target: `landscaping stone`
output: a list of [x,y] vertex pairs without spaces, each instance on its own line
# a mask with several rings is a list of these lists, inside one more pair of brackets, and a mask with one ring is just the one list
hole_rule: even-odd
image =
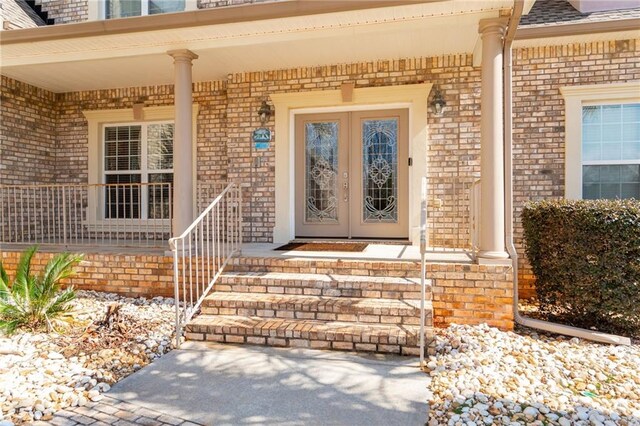
[[[50,420],[55,412],[70,407],[78,407],[99,401],[112,384],[161,356],[173,348],[175,309],[173,299],[159,297],[152,299],[132,299],[106,293],[78,291],[78,298],[74,301],[73,322],[71,326],[57,333],[48,333],[19,331],[11,336],[0,336],[0,375],[0,426]],[[102,320],[109,305],[115,303],[120,304],[120,328],[95,327],[96,322]]]
[[445,425],[604,425],[640,426],[640,346],[621,346],[598,344],[576,338],[543,335],[529,329],[521,329],[518,333],[501,331],[484,325],[478,326],[453,325],[447,329],[436,331],[436,356],[431,358],[427,365],[430,377],[430,388],[433,395],[430,402],[428,426]]

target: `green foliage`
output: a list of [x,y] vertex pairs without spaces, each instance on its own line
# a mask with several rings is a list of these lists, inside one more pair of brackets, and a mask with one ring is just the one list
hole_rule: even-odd
[[522,216],[523,221],[526,253],[536,278],[536,291],[540,304],[541,312],[551,319],[572,325],[607,332],[640,335],[640,200],[555,200],[530,203],[525,206]]
[[37,275],[31,274],[31,261],[38,247],[32,247],[23,253],[18,264],[14,281],[11,285],[6,271],[0,261],[0,329],[10,334],[20,327],[35,329],[45,326],[49,330],[53,329],[60,317],[71,309],[70,303],[76,296],[72,287],[60,290],[60,281],[72,275],[74,266],[81,261],[83,255],[72,255],[68,253],[64,253],[57,255],[49,261],[43,271]]

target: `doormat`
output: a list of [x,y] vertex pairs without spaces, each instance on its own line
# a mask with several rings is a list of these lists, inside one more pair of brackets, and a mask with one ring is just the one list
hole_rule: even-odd
[[331,252],[333,251],[338,252],[362,252],[368,245],[368,243],[358,243],[328,242],[324,243],[312,242],[307,243],[303,242],[296,243],[288,243],[273,250],[280,251],[308,251]]

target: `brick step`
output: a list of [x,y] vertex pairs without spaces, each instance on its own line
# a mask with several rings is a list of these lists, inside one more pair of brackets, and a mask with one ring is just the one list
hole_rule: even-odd
[[[332,322],[313,320],[270,318],[272,319],[246,316],[200,315],[192,320],[186,327],[186,337],[190,340],[204,340],[231,343],[241,343],[290,347],[296,347],[403,354],[408,355],[419,355],[419,327],[410,325],[391,325],[344,322]],[[427,328],[426,342],[430,341],[431,329]]]
[[[303,295],[338,297],[374,298],[411,300],[420,299],[421,295],[420,280],[416,278],[388,277],[369,277],[329,274],[294,273],[272,272],[242,272],[233,271],[223,273],[214,287],[215,291],[224,292],[251,293],[261,293]],[[426,296],[427,301],[431,299],[431,290],[430,281],[427,281]]]
[[230,271],[245,272],[277,272],[311,274],[338,274],[343,275],[389,277],[420,277],[420,263],[416,261],[385,261],[350,259],[296,258],[268,257],[241,257],[232,258],[226,269]]
[[[201,309],[203,314],[214,315],[227,315],[258,316],[264,318],[274,318],[307,319],[329,321],[343,321],[380,324],[406,324],[419,325],[420,319],[420,300],[405,300],[362,298],[332,297],[255,293],[214,292],[204,300]],[[430,301],[426,301],[425,323],[430,326],[432,315]]]

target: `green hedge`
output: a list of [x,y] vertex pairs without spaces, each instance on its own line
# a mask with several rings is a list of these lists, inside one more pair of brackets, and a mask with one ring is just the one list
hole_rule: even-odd
[[526,253],[536,278],[536,290],[542,314],[553,320],[585,328],[592,328],[606,332],[640,335],[640,201],[632,200],[555,200],[528,203],[522,213]]

